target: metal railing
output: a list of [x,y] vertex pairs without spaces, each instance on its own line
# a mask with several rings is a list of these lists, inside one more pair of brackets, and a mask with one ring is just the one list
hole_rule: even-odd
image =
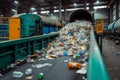
[[91,30],[91,35],[90,40],[91,38],[90,42],[91,40],[90,44],[91,42],[90,49],[89,63],[88,66],[88,72],[87,76],[88,76],[87,80],[110,80],[108,74],[107,70],[103,61],[103,59],[100,51],[96,41],[95,38],[93,30]]

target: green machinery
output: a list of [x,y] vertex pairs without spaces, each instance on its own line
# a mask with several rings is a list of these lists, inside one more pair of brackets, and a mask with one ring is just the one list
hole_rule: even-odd
[[39,50],[43,48],[44,47],[46,47],[46,44],[51,41],[57,36],[60,34],[56,33],[54,34],[49,34],[45,35],[37,36],[26,38],[22,38],[19,40],[14,40],[4,41],[0,42],[0,71],[1,71],[7,68],[10,64],[15,62],[17,60],[24,60],[27,55],[33,54],[35,50]]
[[[15,15],[9,19],[9,38],[10,40],[15,39],[17,39],[27,37],[39,35],[43,34],[42,33],[42,22],[41,18],[37,15],[29,14],[22,14],[20,15]],[[16,36],[15,34],[16,32]]]
[[[56,19],[54,19],[40,15],[34,14],[18,14],[20,15],[15,15],[9,19],[9,38],[10,40],[22,38],[27,37],[40,35],[45,34],[47,34],[51,32],[55,32],[59,30],[59,28],[63,27],[62,26],[62,23]],[[16,35],[14,34],[15,32],[16,34]]]

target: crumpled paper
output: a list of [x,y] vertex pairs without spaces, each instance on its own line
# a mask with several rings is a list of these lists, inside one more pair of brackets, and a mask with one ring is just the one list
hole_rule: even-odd
[[36,64],[31,66],[37,68],[42,68],[47,66],[51,66],[53,65],[49,63],[46,63],[42,64]]

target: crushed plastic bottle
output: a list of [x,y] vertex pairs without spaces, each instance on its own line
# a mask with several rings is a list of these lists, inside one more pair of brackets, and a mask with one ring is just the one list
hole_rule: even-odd
[[49,67],[53,65],[49,63],[43,63],[45,64],[40,64],[32,65],[32,67],[39,68],[40,68],[44,67],[49,66]]
[[82,67],[81,63],[77,62],[70,62],[72,61],[68,62],[68,66],[70,69],[74,69],[72,68],[76,69],[80,69]]
[[32,73],[32,69],[30,68],[28,69],[26,69],[25,74],[29,75],[30,74]]
[[20,71],[14,71],[12,75],[13,75],[14,78],[21,78],[23,75],[24,74]]
[[43,73],[39,73],[37,77],[38,77],[39,80],[42,80],[44,77]]

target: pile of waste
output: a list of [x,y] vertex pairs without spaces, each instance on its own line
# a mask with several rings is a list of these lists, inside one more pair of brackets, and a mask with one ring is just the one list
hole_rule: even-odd
[[[90,33],[92,26],[91,22],[85,21],[78,21],[76,22],[70,23],[64,27],[59,31],[60,36],[55,38],[56,39],[49,43],[48,43],[46,48],[42,48],[39,52],[39,50],[37,50],[34,52],[36,53],[30,56],[28,56],[28,61],[32,59],[30,58],[35,58],[39,57],[39,55],[46,57],[44,58],[47,59],[52,59],[62,56],[72,56],[74,60],[77,60],[78,62],[73,62],[70,60],[64,60],[64,62],[68,62],[68,66],[71,70],[71,68],[82,69],[82,71],[86,69],[87,63],[89,59],[89,55],[90,39]],[[81,71],[77,71],[77,73],[79,72]],[[41,60],[43,59],[38,59]],[[33,62],[35,61],[30,61]],[[81,62],[82,60],[82,63],[79,62]],[[83,67],[84,65],[84,69]],[[86,72],[85,70],[84,72]],[[85,64],[82,64],[83,63]]]
[[59,31],[60,35],[60,36],[56,38],[53,42],[49,43],[48,44],[46,50],[46,56],[52,56],[56,57],[63,56],[73,56],[74,59],[85,59],[85,61],[88,61],[89,52],[90,40],[90,31],[92,26],[90,22],[84,21],[77,21],[79,22],[74,22],[67,25]]

